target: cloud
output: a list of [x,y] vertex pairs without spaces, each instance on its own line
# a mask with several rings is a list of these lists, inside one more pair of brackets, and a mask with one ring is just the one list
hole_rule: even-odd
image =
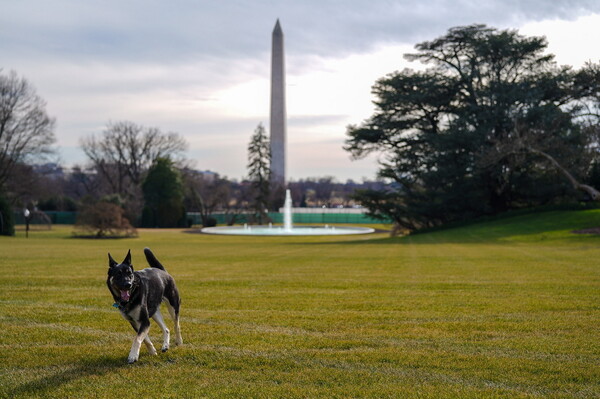
[[[286,42],[288,120],[290,176],[295,178],[331,174],[344,178],[375,174],[375,161],[351,162],[342,148],[346,124],[359,123],[373,112],[371,87],[377,79],[395,70],[419,66],[405,62],[401,54],[413,51],[414,44],[440,36],[453,26],[481,23],[500,28],[526,27],[524,34],[547,34],[552,52],[554,43],[594,36],[600,11],[600,2],[590,0],[551,2],[540,0],[517,1],[423,0],[378,1],[368,0],[252,0],[176,0],[169,2],[158,0],[52,0],[3,1],[0,17],[0,68],[14,69],[32,83],[48,104],[48,112],[57,118],[57,134],[66,161],[79,159],[75,150],[81,137],[102,131],[109,121],[127,120],[183,134],[190,143],[190,157],[198,159],[198,168],[209,168],[232,177],[241,177],[245,172],[247,142],[259,121],[268,127],[270,52],[271,31],[277,18],[281,20]],[[571,49],[566,61],[585,57],[591,49],[560,43]],[[586,14],[599,13],[588,20]],[[568,20],[584,21],[575,25]],[[567,63],[557,54],[558,62]]]
[[598,33],[598,27],[600,23],[600,15],[596,14],[583,16],[577,19],[575,24],[568,21],[555,19],[537,22],[526,23],[519,31],[521,34],[529,36],[545,36],[548,41],[548,52],[554,54],[556,62],[560,65],[570,65],[578,68],[588,61],[595,62],[600,62],[600,53],[593,48],[588,47],[588,39],[597,37]]
[[295,115],[287,119],[289,126],[296,128],[310,128],[315,126],[320,127],[324,125],[333,125],[338,126],[342,123],[347,119],[347,115]]
[[291,1],[255,0],[251,2],[241,0],[211,1],[178,0],[171,2],[156,0],[141,1],[57,0],[50,2],[39,0],[21,0],[3,3],[3,12],[0,21],[2,39],[0,46],[2,52],[24,51],[36,54],[45,52],[60,57],[165,63],[170,64],[214,57],[221,58],[253,57],[270,51],[270,31],[276,19],[280,18],[286,35],[293,43],[288,50],[293,54],[314,54],[326,56],[366,51],[382,43],[412,43],[442,34],[451,26],[478,23],[485,23],[506,26],[553,18],[572,19],[590,12],[600,12],[600,3],[590,0],[551,2],[540,0],[519,1],[515,0],[485,2],[469,0],[450,1],[436,0],[425,2],[418,0],[386,1],[358,0],[337,1],[333,0]]

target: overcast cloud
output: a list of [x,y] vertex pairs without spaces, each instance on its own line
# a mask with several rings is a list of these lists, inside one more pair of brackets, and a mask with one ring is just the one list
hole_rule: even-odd
[[587,48],[580,43],[590,37],[573,37],[574,27],[587,27],[584,34],[600,36],[600,1],[571,1],[441,1],[314,0],[306,1],[132,1],[0,0],[0,69],[15,71],[29,80],[48,103],[48,111],[57,118],[57,133],[63,163],[84,162],[78,143],[81,137],[100,132],[109,121],[125,120],[180,133],[190,142],[190,154],[199,169],[210,169],[238,179],[245,175],[246,147],[255,126],[262,121],[268,127],[270,35],[276,19],[280,18],[285,35],[288,88],[289,144],[289,173],[292,178],[333,175],[341,179],[373,177],[376,169],[375,159],[352,162],[342,148],[346,124],[359,122],[371,113],[370,85],[380,76],[406,66],[401,53],[412,50],[414,44],[440,36],[453,26],[482,23],[499,28],[523,28],[525,34],[547,35],[559,62],[580,62],[578,56],[598,62],[598,50]]

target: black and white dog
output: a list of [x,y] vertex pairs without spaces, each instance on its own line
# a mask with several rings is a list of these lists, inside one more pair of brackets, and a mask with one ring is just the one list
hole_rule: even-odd
[[156,258],[149,248],[145,248],[144,252],[148,263],[151,267],[138,271],[134,271],[131,261],[131,255],[130,250],[121,264],[117,263],[109,253],[109,265],[107,283],[109,289],[115,301],[114,307],[118,307],[122,315],[132,326],[137,333],[132,345],[127,362],[132,363],[138,360],[140,347],[143,340],[152,356],[157,353],[148,336],[151,318],[159,325],[163,333],[163,339],[162,352],[169,350],[170,333],[160,312],[160,304],[164,301],[174,322],[176,346],[182,344],[179,322],[180,300],[179,293],[172,276],[168,274],[163,266]]

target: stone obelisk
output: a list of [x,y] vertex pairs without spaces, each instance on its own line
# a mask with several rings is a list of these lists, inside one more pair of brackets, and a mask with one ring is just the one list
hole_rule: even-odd
[[285,186],[286,176],[286,112],[285,89],[284,36],[278,19],[272,34],[271,92],[270,131],[271,165],[270,163],[271,178],[271,182],[282,188]]

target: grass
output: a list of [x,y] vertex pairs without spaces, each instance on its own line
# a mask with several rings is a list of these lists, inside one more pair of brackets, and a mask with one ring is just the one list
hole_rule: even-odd
[[[70,238],[71,228],[57,225],[50,231],[33,231],[28,240],[20,230],[15,238],[0,237],[0,398],[124,398],[131,397],[178,398],[575,398],[600,397],[600,237],[570,234],[571,230],[600,225],[600,210],[588,210],[529,215],[403,238],[388,238],[385,234],[337,237],[223,237],[183,233],[179,230],[141,230],[139,238],[115,240],[85,240]],[[134,266],[144,268],[143,247],[150,246],[177,281],[183,298],[181,327],[185,344],[157,356],[149,356],[143,345],[139,361],[132,366],[125,363],[134,333],[114,308],[105,284],[108,250],[119,261],[131,247]],[[159,328],[153,324],[150,335],[157,346],[161,343]]]

